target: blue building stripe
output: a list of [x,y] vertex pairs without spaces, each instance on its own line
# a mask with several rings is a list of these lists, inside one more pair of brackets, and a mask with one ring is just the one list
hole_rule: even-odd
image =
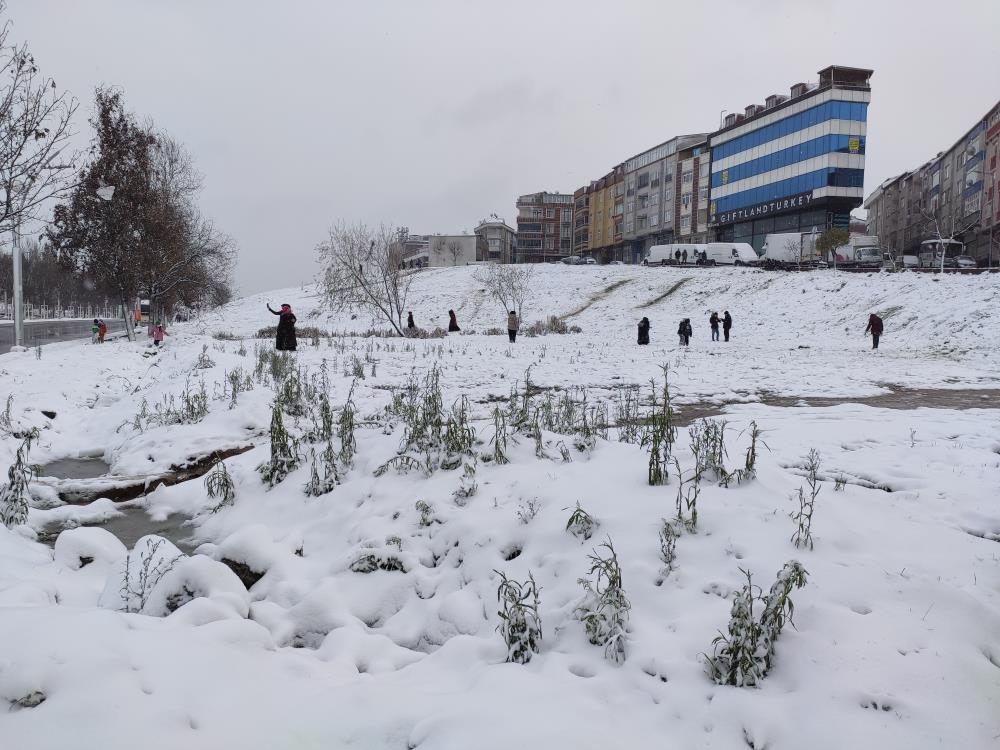
[[[711,187],[715,188],[802,161],[832,153],[865,153],[865,140],[864,136],[834,134],[819,137],[811,140],[735,166],[711,174]],[[855,141],[856,149],[851,151],[851,140]]]
[[828,101],[728,141],[712,148],[713,159],[719,160],[832,119],[859,121],[867,121],[867,103],[860,102]]
[[840,187],[863,187],[864,169],[841,169],[828,167],[795,177],[782,180],[712,200],[714,207],[714,213],[721,213],[763,203],[829,186]]

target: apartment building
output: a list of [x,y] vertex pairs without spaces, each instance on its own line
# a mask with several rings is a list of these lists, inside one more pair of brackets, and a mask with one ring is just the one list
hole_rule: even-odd
[[511,263],[516,255],[516,230],[506,224],[503,219],[494,215],[489,219],[483,219],[475,229],[476,236],[480,238],[480,255],[479,260],[503,263]]
[[699,204],[705,215],[700,223],[702,235],[707,231],[707,193],[709,161],[706,134],[693,134],[676,137],[632,157],[624,162],[624,198],[623,239],[627,246],[630,262],[640,262],[653,245],[675,242],[696,242],[705,240],[692,238],[698,233],[699,186],[704,184],[706,191]]
[[966,243],[965,252],[984,265],[995,265],[1000,259],[1000,234],[996,230],[1000,214],[997,196],[998,157],[1000,150],[1000,101],[950,146],[916,169],[886,181],[868,196],[864,204],[868,212],[867,227],[869,234],[877,234],[885,247],[897,254],[916,252],[922,241],[934,237],[938,231]]
[[543,262],[556,261],[572,254],[573,242],[573,222],[574,198],[573,194],[552,193],[544,191],[520,196],[516,204],[518,210],[517,223],[516,253],[514,262]]
[[589,209],[589,230],[590,238],[588,254],[605,263],[614,260],[625,261],[629,259],[626,245],[624,241],[624,211],[625,199],[624,164],[619,164],[602,177],[592,182]]
[[803,232],[849,226],[851,210],[860,206],[863,198],[866,128],[872,70],[831,65],[820,71],[818,84],[798,83],[790,87],[790,95],[772,94],[761,104],[751,104],[741,113],[728,113],[722,128],[708,137],[711,150],[709,222],[713,237],[721,241],[749,242],[760,253],[766,235],[775,232]]

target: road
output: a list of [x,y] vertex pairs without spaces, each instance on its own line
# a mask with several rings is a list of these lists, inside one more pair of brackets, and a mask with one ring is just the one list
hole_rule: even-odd
[[[91,335],[92,319],[62,319],[60,320],[35,320],[25,321],[25,346],[30,347],[61,341],[80,339],[89,339]],[[8,353],[14,342],[14,330],[12,321],[0,321],[0,354]],[[124,324],[122,320],[107,320],[109,334],[124,331]]]

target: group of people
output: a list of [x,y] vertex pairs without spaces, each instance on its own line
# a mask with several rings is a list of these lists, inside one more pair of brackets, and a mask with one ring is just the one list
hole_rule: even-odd
[[[515,311],[511,310],[508,314],[507,319],[507,330],[510,343],[514,343],[520,326],[520,320]],[[460,332],[461,330],[458,324],[456,314],[454,310],[448,310],[449,317],[448,332]],[[407,318],[407,329],[411,330],[416,328],[412,311],[408,311]]]
[[[687,263],[689,258],[687,249],[681,250],[682,249],[677,249],[674,254],[675,260],[677,264]],[[694,257],[693,259],[696,263],[699,261],[707,261],[707,251],[701,251],[693,250]]]
[[107,323],[101,319],[94,319],[91,327],[92,335],[92,343],[104,343],[107,332]]
[[[723,331],[726,343],[730,340],[730,331],[733,325],[733,320],[728,310],[724,312],[724,316],[720,318],[717,312],[713,311],[709,319],[712,341],[718,341],[720,325]],[[694,331],[689,318],[685,318],[680,321],[677,331],[679,338],[679,345],[688,346]],[[650,344],[649,332],[651,327],[648,317],[643,317],[638,326],[638,345],[646,345]]]

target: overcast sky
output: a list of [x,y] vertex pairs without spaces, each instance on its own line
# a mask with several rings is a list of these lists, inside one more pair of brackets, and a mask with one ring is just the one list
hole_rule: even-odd
[[124,91],[128,107],[185,143],[205,176],[203,208],[240,246],[237,282],[243,294],[310,281],[316,272],[314,248],[334,219],[403,224],[416,234],[469,232],[492,211],[514,223],[516,195],[541,190],[572,192],[626,158],[678,134],[713,130],[723,109],[739,110],[799,81],[816,81],[818,70],[830,64],[874,68],[868,124],[866,194],[886,178],[916,166],[956,140],[1000,98],[1000,2],[996,0],[836,0],[749,0],[684,2],[607,0],[454,1],[408,0],[7,0],[13,38],[28,41],[42,70],[82,100],[78,128],[86,141],[95,85],[116,85]]

